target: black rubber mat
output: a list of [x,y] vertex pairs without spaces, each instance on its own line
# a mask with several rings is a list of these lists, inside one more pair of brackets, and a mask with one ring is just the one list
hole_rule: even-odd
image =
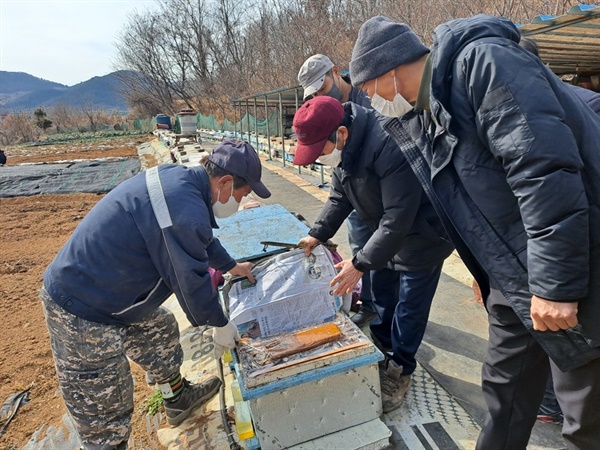
[[118,158],[120,159],[82,161],[47,164],[38,164],[0,167],[0,197],[8,197],[27,196],[41,194],[96,193],[106,193],[123,181],[140,172],[140,162],[138,158]]

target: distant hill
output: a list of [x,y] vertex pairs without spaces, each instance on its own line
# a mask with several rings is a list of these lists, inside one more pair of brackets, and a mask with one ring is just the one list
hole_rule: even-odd
[[68,88],[67,86],[35,77],[26,73],[20,72],[14,72],[0,71],[0,94],[12,94],[16,92],[28,92],[47,89],[59,88]]
[[77,107],[83,104],[92,104],[99,109],[114,110],[127,113],[128,108],[119,91],[120,84],[119,77],[120,72],[116,72],[100,77],[94,77],[89,80],[70,87],[38,78],[25,73],[0,71],[0,112],[5,113],[13,111],[26,111],[35,109],[40,106],[46,109],[60,103],[66,104],[73,107]]

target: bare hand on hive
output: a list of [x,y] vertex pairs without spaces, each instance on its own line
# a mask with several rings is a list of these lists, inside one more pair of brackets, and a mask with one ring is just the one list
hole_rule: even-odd
[[248,262],[236,263],[238,264],[228,272],[232,275],[242,277],[246,277],[252,284],[256,283],[255,279],[251,271],[255,264]]
[[341,296],[345,294],[350,294],[364,273],[355,268],[351,260],[344,260],[335,265],[335,268],[341,271],[330,281],[330,286],[335,286],[333,293],[338,296]]
[[306,236],[308,237],[302,238],[297,245],[305,249],[305,254],[306,256],[310,256],[311,252],[314,247],[320,243],[321,242],[317,239],[311,236]]

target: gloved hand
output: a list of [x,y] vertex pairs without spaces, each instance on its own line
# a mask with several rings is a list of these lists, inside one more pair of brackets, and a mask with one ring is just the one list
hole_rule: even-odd
[[213,341],[215,348],[215,358],[219,359],[227,348],[234,348],[237,340],[241,339],[240,338],[237,328],[233,322],[229,321],[225,326],[221,327],[213,327]]

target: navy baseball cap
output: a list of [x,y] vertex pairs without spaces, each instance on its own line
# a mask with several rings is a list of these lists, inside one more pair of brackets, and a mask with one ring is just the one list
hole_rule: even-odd
[[238,176],[246,180],[248,184],[257,195],[262,198],[267,198],[271,196],[270,192],[264,184],[260,181],[262,170],[261,163],[258,154],[249,143],[241,140],[228,139],[221,142],[213,151],[208,158],[209,160],[222,169],[230,173]]

